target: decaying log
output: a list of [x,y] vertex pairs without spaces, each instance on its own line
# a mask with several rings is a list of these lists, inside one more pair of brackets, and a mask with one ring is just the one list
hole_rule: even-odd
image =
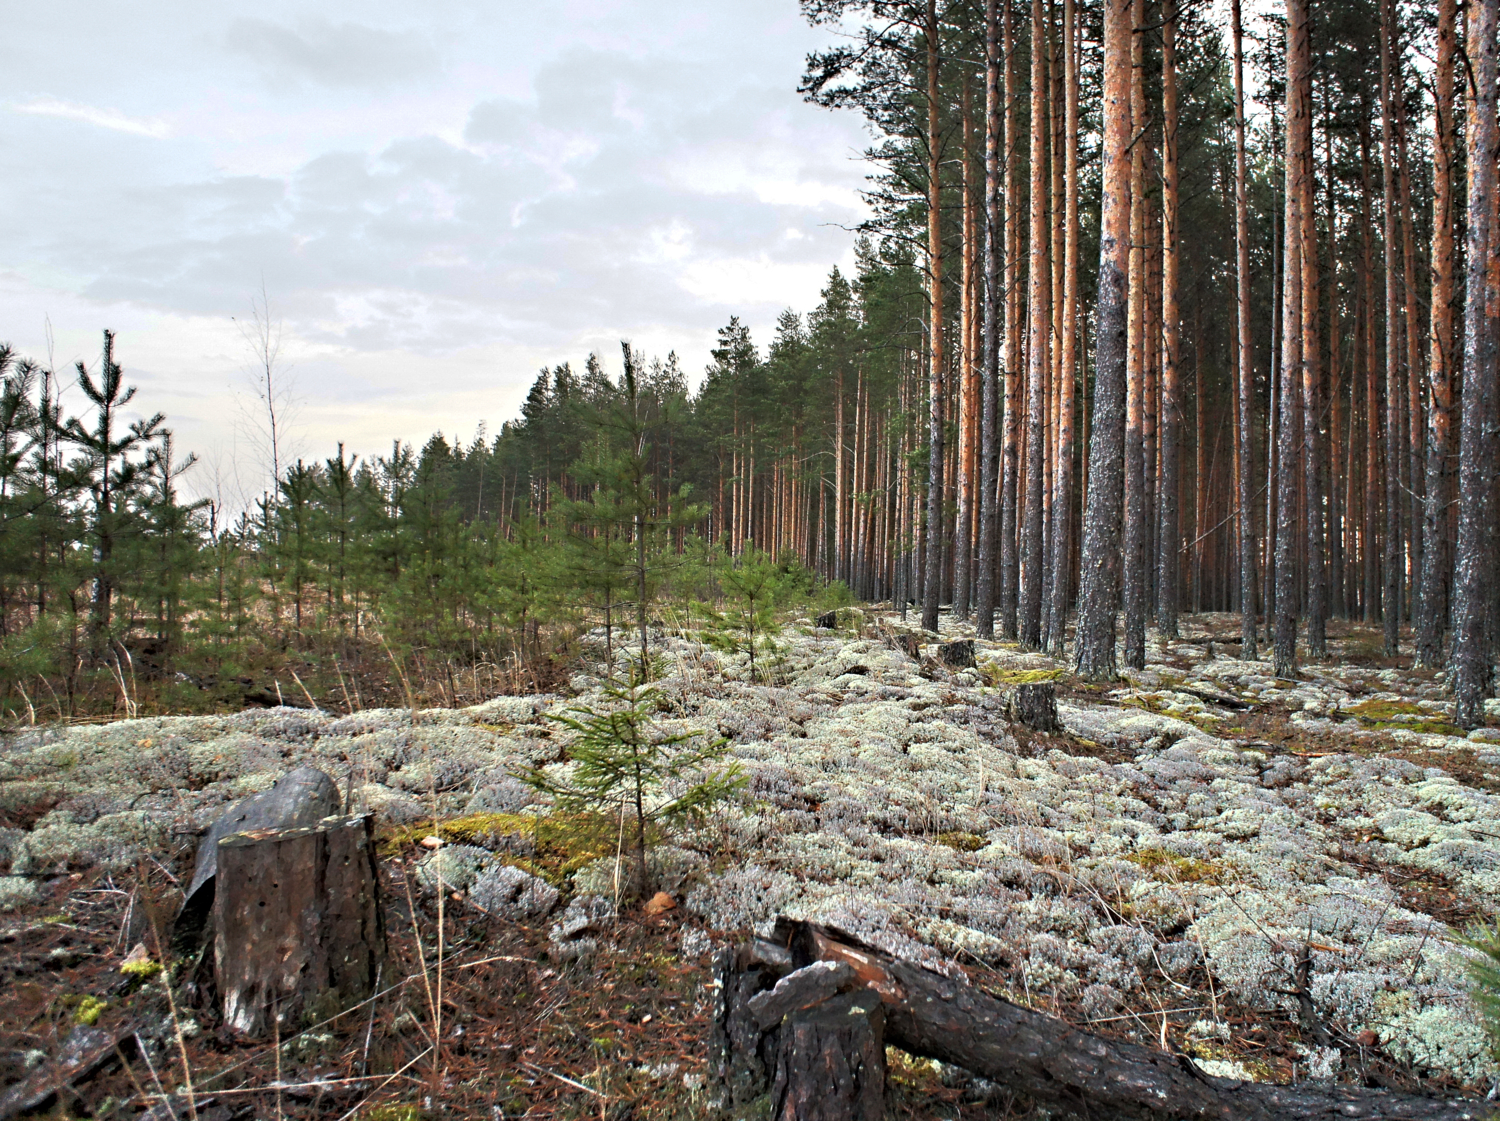
[[1064,729],[1058,715],[1055,686],[1050,683],[1032,683],[1019,685],[1009,700],[1008,705],[1012,719],[1033,730],[1048,733],[1062,732]]
[[286,829],[309,826],[340,812],[340,800],[335,781],[320,769],[304,766],[288,772],[269,789],[245,799],[226,810],[215,820],[199,844],[193,876],[173,928],[172,942],[175,949],[185,954],[197,949],[213,909],[220,840],[232,834],[249,831]]
[[771,1094],[771,1117],[776,1121],[882,1121],[884,1114],[885,1063],[883,1033],[883,1006],[880,996],[869,989],[838,995],[788,1013],[782,1025]]
[[380,912],[371,816],[332,817],[308,827],[238,833],[218,841],[218,881],[214,907],[216,983],[223,1002],[224,1022],[230,1033],[247,1038],[265,1034],[274,1015],[283,1031],[296,1028],[304,1008],[327,1016],[357,1003],[373,991],[385,944]]
[[[1154,1121],[1336,1121],[1476,1121],[1487,1114],[1482,1102],[1451,1101],[1344,1086],[1277,1086],[1208,1076],[1188,1058],[1097,1035],[982,992],[968,984],[886,955],[838,930],[781,918],[771,939],[722,953],[716,960],[720,998],[715,1037],[726,1105],[744,1103],[763,1091],[768,1056],[782,1055],[790,1020],[764,1033],[750,1010],[749,1001],[794,971],[818,961],[847,964],[862,987],[881,997],[884,1042],[911,1053],[958,1066],[1028,1097],[1057,1116],[1147,1119]],[[737,1054],[740,1044],[752,1050]]]

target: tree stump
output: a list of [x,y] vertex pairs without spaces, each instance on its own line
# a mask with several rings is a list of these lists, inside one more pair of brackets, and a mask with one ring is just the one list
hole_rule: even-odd
[[1060,732],[1064,730],[1058,715],[1055,685],[1048,683],[1020,684],[1010,705],[1012,717],[1023,725],[1036,731],[1049,733]]
[[778,978],[790,970],[790,954],[784,949],[758,940],[748,945],[718,950],[713,958],[713,1005],[710,1046],[716,1094],[721,1109],[744,1105],[766,1094],[770,1088],[779,1038],[779,1026],[763,1029],[749,1004],[754,997],[773,988]]
[[264,1035],[274,1017],[283,1031],[296,1030],[305,1009],[322,1019],[371,995],[385,950],[371,816],[331,817],[314,825],[282,830],[263,829],[231,835],[218,841],[218,868],[214,910],[216,979],[228,1031],[247,1039]]
[[939,656],[943,663],[952,668],[976,668],[975,648],[974,639],[963,639],[940,645],[938,649]]
[[883,1121],[885,1070],[882,1000],[876,992],[865,990],[841,995],[788,1014],[781,1027],[771,1099],[771,1117],[777,1121]]
[[193,954],[205,938],[205,929],[213,908],[218,867],[219,841],[232,834],[255,830],[279,830],[313,825],[340,812],[340,799],[335,781],[320,769],[304,766],[288,772],[269,789],[246,798],[227,809],[215,820],[199,844],[193,876],[173,928],[172,945],[182,954]]

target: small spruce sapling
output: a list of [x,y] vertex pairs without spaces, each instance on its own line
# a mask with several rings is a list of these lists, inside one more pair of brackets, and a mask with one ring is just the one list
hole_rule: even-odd
[[618,814],[620,834],[630,831],[634,867],[626,894],[639,895],[651,887],[646,853],[653,829],[671,831],[701,819],[710,807],[735,797],[746,782],[739,764],[725,761],[729,741],[698,730],[675,733],[660,732],[652,723],[663,702],[660,691],[648,685],[606,685],[603,707],[575,706],[551,718],[580,734],[567,751],[567,761],[575,765],[566,777],[555,777],[538,766],[522,777],[529,786],[552,797],[556,808],[567,813]]

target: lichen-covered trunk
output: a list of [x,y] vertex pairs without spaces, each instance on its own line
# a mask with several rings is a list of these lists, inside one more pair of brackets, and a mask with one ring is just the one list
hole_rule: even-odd
[[1423,521],[1423,565],[1415,632],[1415,666],[1436,669],[1442,665],[1446,587],[1449,571],[1446,528],[1454,383],[1454,218],[1453,173],[1457,141],[1454,112],[1457,0],[1438,0],[1434,88],[1432,219],[1428,428]]
[[1456,723],[1467,729],[1484,723],[1483,699],[1492,689],[1490,595],[1495,563],[1491,495],[1497,452],[1497,304],[1500,300],[1500,263],[1496,259],[1496,165],[1500,155],[1500,128],[1497,124],[1497,32],[1500,28],[1500,0],[1471,0],[1467,13],[1466,52],[1470,77],[1467,120],[1468,214],[1464,360],[1459,458],[1459,514],[1455,561],[1453,677]]
[[942,551],[945,432],[945,404],[941,213],[941,170],[938,27],[935,0],[928,0],[926,18],[927,112],[928,144],[928,245],[930,297],[929,354],[929,449],[925,581],[923,591],[922,628],[935,633],[938,629],[939,606],[943,581]]
[[1090,680],[1109,680],[1116,675],[1115,624],[1119,601],[1120,525],[1123,498],[1128,254],[1129,250],[1131,109],[1130,102],[1132,7],[1130,0],[1104,0],[1103,136],[1098,301],[1096,311],[1096,359],[1082,553],[1080,599],[1075,644],[1075,662],[1079,675]]
[[1027,450],[1025,518],[1022,547],[1021,618],[1021,644],[1033,650],[1041,646],[1044,545],[1043,538],[1043,486],[1045,474],[1045,428],[1044,407],[1049,352],[1051,279],[1048,243],[1047,187],[1048,183],[1046,28],[1042,0],[1032,0],[1030,200]]
[[1164,0],[1162,66],[1163,134],[1162,166],[1163,196],[1161,420],[1160,427],[1161,482],[1158,506],[1160,519],[1158,561],[1157,625],[1163,635],[1176,638],[1178,634],[1178,594],[1180,582],[1180,555],[1178,455],[1180,436],[1180,391],[1179,384],[1180,332],[1178,233],[1178,108],[1176,82],[1176,0]]
[[1240,532],[1240,575],[1242,592],[1241,657],[1250,661],[1257,657],[1258,626],[1256,596],[1256,543],[1252,513],[1253,411],[1254,406],[1253,355],[1250,322],[1249,240],[1244,102],[1243,43],[1240,0],[1232,0],[1231,12],[1234,77],[1236,165],[1235,169],[1237,349],[1236,358],[1241,466],[1237,500]]
[[999,497],[1001,411],[1002,407],[999,367],[1001,300],[1000,281],[1001,239],[1003,235],[1000,193],[1001,99],[1001,39],[997,0],[986,0],[985,21],[986,57],[984,231],[982,335],[983,339],[982,408],[980,443],[979,529],[975,609],[975,632],[982,638],[993,638],[994,629],[996,547],[1000,520]]

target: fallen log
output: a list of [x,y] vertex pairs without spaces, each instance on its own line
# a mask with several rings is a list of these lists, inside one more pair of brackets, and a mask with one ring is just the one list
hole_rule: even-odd
[[[720,954],[715,1038],[724,1104],[741,1104],[760,1094],[783,1046],[785,1026],[763,1033],[750,1010],[749,1001],[787,975],[814,962],[843,963],[853,970],[858,984],[878,995],[883,1003],[883,1042],[908,1052],[958,1066],[1027,1097],[1058,1116],[1179,1121],[1477,1121],[1490,1111],[1480,1102],[1438,1100],[1421,1096],[1335,1085],[1279,1086],[1207,1076],[1190,1058],[1100,1036],[985,993],[968,984],[885,954],[836,929],[784,918],[777,921],[773,938]],[[751,1049],[737,1054],[736,1044]]]
[[274,1019],[284,1031],[295,1030],[305,1009],[323,1019],[359,1002],[373,992],[385,947],[370,815],[328,819],[302,828],[237,833],[218,842],[218,884],[214,903],[215,977],[227,1031],[244,1039],[262,1036]]

